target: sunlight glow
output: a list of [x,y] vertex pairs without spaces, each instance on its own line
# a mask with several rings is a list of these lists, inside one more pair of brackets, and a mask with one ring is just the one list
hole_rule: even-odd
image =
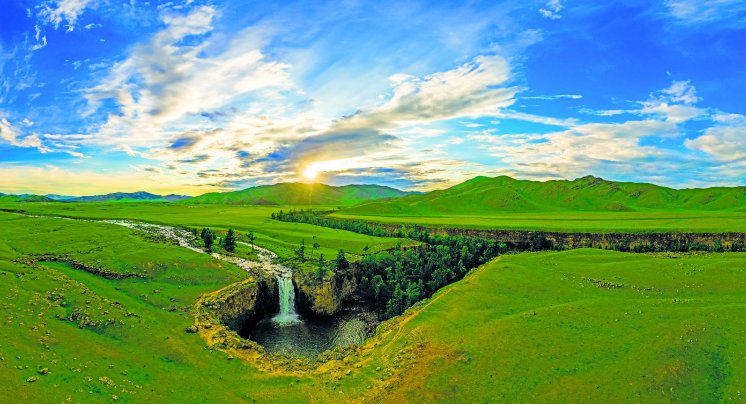
[[309,167],[304,170],[303,175],[306,178],[310,180],[315,179],[318,173],[318,171],[312,167]]

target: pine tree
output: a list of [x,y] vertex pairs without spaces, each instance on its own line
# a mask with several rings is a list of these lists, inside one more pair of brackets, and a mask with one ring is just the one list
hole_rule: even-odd
[[299,247],[295,252],[298,257],[302,260],[306,259],[305,258],[305,242],[303,238]]
[[390,318],[400,314],[406,309],[406,296],[404,292],[401,288],[399,284],[397,284],[392,297],[388,301],[385,314],[386,318]]
[[223,247],[226,251],[231,252],[235,252],[236,246],[236,237],[234,232],[233,229],[229,229],[225,238],[223,242]]
[[208,252],[211,252],[214,241],[214,234],[208,229],[207,228],[205,232],[204,241],[205,247]]
[[317,277],[320,281],[321,280],[323,279],[326,272],[327,263],[324,257],[323,252],[318,259]]
[[338,253],[337,257],[335,261],[337,270],[345,270],[349,268],[349,263],[345,255],[344,250],[340,249]]

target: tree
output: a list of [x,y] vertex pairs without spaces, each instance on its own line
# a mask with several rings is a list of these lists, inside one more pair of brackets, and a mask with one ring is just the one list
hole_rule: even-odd
[[247,238],[248,238],[250,242],[252,247],[252,252],[254,249],[254,242],[256,238],[256,237],[253,232],[254,231],[249,231],[248,235],[247,233]]
[[[314,254],[315,249],[319,248],[320,246],[316,241],[316,235],[313,235],[312,238],[313,242],[312,247],[311,257],[313,257],[313,252]],[[301,211],[302,213],[302,210]]]
[[321,280],[323,279],[326,272],[327,267],[327,263],[324,257],[323,252],[320,256],[318,260],[317,277],[320,281]]
[[366,255],[367,254],[370,248],[367,244],[363,249],[363,251]]
[[305,242],[303,238],[300,245],[295,251],[296,255],[302,260],[306,259],[305,258]]
[[377,273],[373,278],[372,285],[375,297],[377,304],[381,305],[383,299],[382,298],[386,291],[386,284],[381,275]]
[[212,232],[208,229],[207,230],[203,239],[204,241],[205,247],[208,252],[211,252],[214,241],[214,236]]
[[200,236],[200,238],[204,240],[206,236],[206,234],[208,231],[208,229],[207,228],[203,228],[201,231]]
[[335,262],[337,270],[345,270],[349,268],[349,263],[345,255],[344,250],[340,249],[336,258]]
[[231,252],[235,252],[236,246],[236,237],[234,232],[233,229],[229,229],[225,238],[223,242],[223,247],[226,251]]
[[423,285],[421,279],[416,282],[410,282],[405,293],[406,293],[406,307],[410,307],[422,298],[423,294]]
[[385,314],[386,318],[390,318],[400,314],[406,309],[406,296],[404,292],[398,283],[395,288],[394,292],[391,298],[388,302],[386,308],[386,312]]
[[312,246],[312,252],[311,256],[313,257],[313,254],[314,250],[319,248],[320,246],[321,245],[316,242],[314,242]]

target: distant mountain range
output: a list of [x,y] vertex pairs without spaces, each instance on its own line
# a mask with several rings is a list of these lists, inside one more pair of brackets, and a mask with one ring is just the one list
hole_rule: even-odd
[[171,194],[167,195],[158,195],[142,191],[138,192],[130,193],[124,193],[120,192],[101,195],[75,197],[63,199],[58,199],[67,202],[102,202],[119,201],[123,202],[130,201],[160,201],[171,202],[191,198],[188,196]]
[[331,186],[322,184],[285,183],[257,186],[238,191],[206,194],[196,197],[177,195],[157,195],[146,192],[114,193],[103,195],[75,197],[54,194],[44,195],[12,195],[0,194],[0,202],[131,202],[154,201],[193,205],[198,204],[258,205],[280,206],[285,205],[322,205],[344,207],[340,213],[353,215],[426,216],[465,214],[469,215],[508,212],[607,211],[712,211],[729,210],[746,211],[746,187],[723,187],[684,189],[679,190],[646,183],[615,182],[592,176],[569,180],[536,181],[518,180],[505,176],[491,178],[480,176],[447,189],[418,194],[378,185],[359,185]]
[[679,190],[650,184],[607,181],[601,178],[588,176],[570,181],[566,180],[540,181],[517,180],[506,176],[494,177],[477,177],[450,188],[417,195],[410,195],[390,201],[372,201],[344,209],[340,213],[354,215],[429,216],[461,214],[485,214],[505,212],[588,211],[647,211],[704,210],[708,211],[727,210],[746,210],[746,187],[725,187],[685,189]]
[[279,183],[279,184],[257,186],[239,191],[220,193],[210,193],[177,202],[183,204],[219,204],[242,205],[319,205],[348,206],[367,201],[401,197],[409,193],[389,187],[377,185],[359,185],[331,186],[323,184]]
[[84,196],[77,197],[54,194],[40,195],[27,194],[9,195],[0,193],[0,201],[9,202],[111,202],[115,201],[122,202],[150,201],[171,202],[191,198],[188,196],[171,194],[169,195],[158,195],[142,191],[138,192],[130,193],[117,192],[104,195]]

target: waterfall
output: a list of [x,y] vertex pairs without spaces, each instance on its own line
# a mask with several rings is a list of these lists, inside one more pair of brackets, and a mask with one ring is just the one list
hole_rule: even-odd
[[294,286],[292,280],[292,276],[288,274],[282,274],[277,276],[278,287],[279,291],[279,301],[280,311],[273,319],[273,321],[280,325],[287,325],[300,322],[299,317],[295,309],[295,297]]

